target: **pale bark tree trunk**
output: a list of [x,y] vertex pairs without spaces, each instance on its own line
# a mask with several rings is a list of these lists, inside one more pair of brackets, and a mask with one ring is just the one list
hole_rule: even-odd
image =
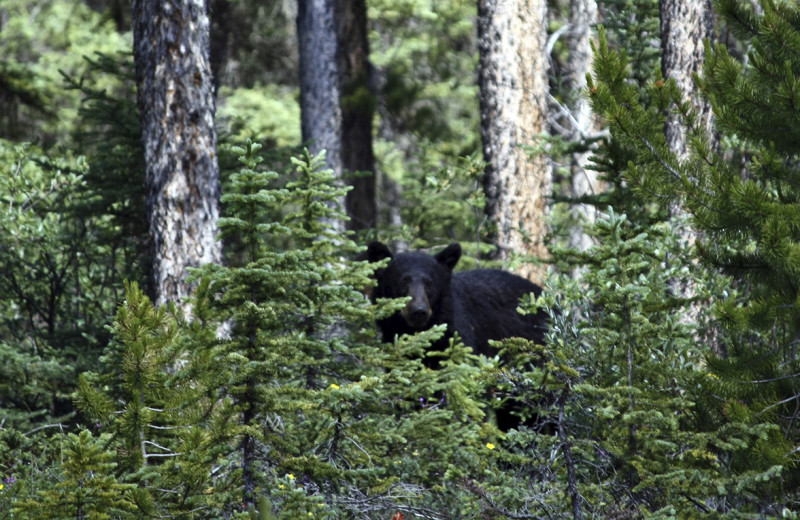
[[[478,0],[479,75],[481,128],[484,157],[487,163],[484,181],[484,190],[487,198],[486,211],[496,258],[506,261],[518,253],[542,259],[547,257],[545,220],[546,198],[550,196],[552,183],[549,162],[543,154],[529,157],[523,149],[523,145],[537,145],[537,137],[545,131],[546,119],[547,60],[545,55],[546,37],[546,0]],[[542,281],[546,268],[526,261],[516,272],[535,281]]]
[[[665,78],[674,80],[694,106],[700,122],[710,134],[713,123],[711,106],[699,96],[694,84],[693,75],[701,71],[704,61],[704,40],[713,37],[712,0],[660,0],[660,9],[662,49],[662,71]],[[686,135],[677,118],[672,117],[668,120],[666,134],[669,147],[682,160],[688,156],[686,148]]]
[[[338,38],[336,22],[336,0],[300,0],[298,6],[298,31],[301,98],[301,124],[303,141],[308,143],[309,150],[314,156],[323,150],[326,152],[325,165],[334,172],[335,178],[342,179],[342,113],[341,109],[337,55],[338,47]],[[344,232],[344,224],[340,221],[333,221],[329,224]],[[346,201],[342,200],[337,203],[344,209]]]
[[219,186],[216,150],[217,138],[214,126],[214,88],[209,65],[209,23],[204,0],[134,0],[132,9],[135,59],[138,92],[137,96],[146,164],[145,180],[153,259],[153,284],[155,301],[160,305],[170,300],[179,303],[191,293],[186,282],[187,268],[221,260],[221,247],[217,237]]
[[[690,101],[698,118],[698,123],[713,140],[713,115],[710,103],[702,99],[697,90],[693,80],[693,75],[701,71],[704,61],[704,40],[713,38],[712,0],[660,0],[661,35],[662,43],[662,74],[667,79],[673,79],[684,94],[686,100]],[[681,124],[679,118],[673,115],[667,119],[665,133],[668,146],[680,162],[689,159],[686,138],[686,131]],[[671,285],[676,296],[689,299],[694,298],[697,294],[695,286],[674,280]],[[682,317],[682,322],[690,324],[698,324],[702,311],[700,302],[689,306]],[[683,226],[676,231],[682,241],[690,247],[697,242],[697,232],[687,226]],[[672,203],[670,209],[673,216],[686,221],[685,212],[678,203]],[[702,339],[716,351],[721,352],[718,343],[713,335]]]
[[[591,43],[598,18],[597,0],[571,0],[570,25],[568,45],[569,53],[567,87],[578,95],[571,110],[572,118],[572,132],[567,138],[573,141],[585,141],[589,138],[594,137],[599,129],[585,92],[586,86],[586,74],[590,72],[592,56]],[[570,159],[572,196],[576,198],[598,194],[602,189],[602,183],[598,178],[598,173],[588,168],[591,151],[574,153]],[[583,230],[582,226],[576,226],[570,231],[569,246],[582,251],[587,250],[592,244],[591,238]],[[596,220],[596,208],[587,204],[575,204],[572,209],[573,214],[577,221],[588,225]]]
[[377,211],[376,202],[376,181],[374,156],[372,142],[372,122],[375,98],[370,88],[369,48],[367,34],[367,8],[365,0],[337,0],[338,51],[339,83],[341,98],[342,126],[342,165],[344,170],[351,172],[368,172],[347,181],[353,188],[346,197],[347,213],[350,218],[348,228],[356,230],[373,228],[376,224]]

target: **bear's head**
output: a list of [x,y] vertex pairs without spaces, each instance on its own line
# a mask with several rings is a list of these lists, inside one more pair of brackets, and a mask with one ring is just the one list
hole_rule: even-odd
[[415,330],[425,330],[436,324],[441,312],[443,302],[450,299],[450,288],[451,274],[461,255],[461,246],[457,243],[450,244],[444,250],[433,256],[420,252],[407,252],[394,255],[384,243],[372,242],[368,245],[367,256],[370,262],[376,262],[387,258],[391,259],[386,267],[376,271],[377,285],[373,293],[374,298],[387,298],[412,297],[400,313],[407,325]]

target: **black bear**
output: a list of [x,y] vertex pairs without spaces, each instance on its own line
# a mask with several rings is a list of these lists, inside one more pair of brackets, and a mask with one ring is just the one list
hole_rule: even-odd
[[475,352],[489,356],[495,355],[497,351],[489,346],[489,340],[497,340],[509,337],[522,337],[542,343],[547,327],[546,319],[543,313],[523,315],[516,310],[523,295],[531,293],[537,296],[543,291],[539,286],[521,277],[497,269],[479,269],[452,273],[462,254],[460,243],[453,243],[434,256],[421,252],[409,252],[393,255],[387,246],[379,242],[368,244],[367,257],[372,263],[390,257],[390,264],[376,272],[377,284],[373,292],[373,298],[394,298],[408,296],[412,298],[401,311],[378,322],[385,342],[393,342],[395,335],[409,334],[428,329],[437,324],[447,324],[447,335],[432,348],[439,350],[445,348],[454,332],[458,333],[465,345],[472,347]]

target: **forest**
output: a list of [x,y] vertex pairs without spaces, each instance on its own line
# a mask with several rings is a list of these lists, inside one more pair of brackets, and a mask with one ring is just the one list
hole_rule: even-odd
[[[248,519],[755,519],[800,517],[800,156],[800,6],[795,0],[93,0],[2,0],[0,21],[0,519]],[[514,273],[543,287],[542,295],[521,297],[516,312],[547,317],[544,341],[513,337],[493,342],[497,355],[479,354],[443,325],[384,341],[375,322],[397,314],[410,298],[374,298],[376,278],[388,261],[370,262],[366,250],[376,240],[394,250],[436,253],[458,241],[463,252],[455,270],[491,267]]]

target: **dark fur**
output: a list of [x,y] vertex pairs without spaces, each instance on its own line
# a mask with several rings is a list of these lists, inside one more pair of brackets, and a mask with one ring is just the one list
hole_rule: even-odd
[[453,273],[453,269],[461,257],[461,246],[456,242],[434,256],[420,252],[410,252],[393,255],[386,245],[373,241],[368,247],[367,256],[371,262],[392,258],[387,267],[377,272],[377,285],[373,292],[373,298],[394,298],[412,295],[411,300],[402,311],[386,319],[377,321],[385,342],[393,342],[395,335],[411,334],[443,323],[447,325],[447,336],[434,345],[433,349],[443,349],[454,332],[458,332],[465,345],[472,347],[476,353],[492,356],[497,352],[487,342],[510,337],[523,337],[542,343],[547,326],[544,314],[522,315],[516,310],[523,295],[530,293],[538,296],[543,289],[528,280],[500,270],[482,269]]

